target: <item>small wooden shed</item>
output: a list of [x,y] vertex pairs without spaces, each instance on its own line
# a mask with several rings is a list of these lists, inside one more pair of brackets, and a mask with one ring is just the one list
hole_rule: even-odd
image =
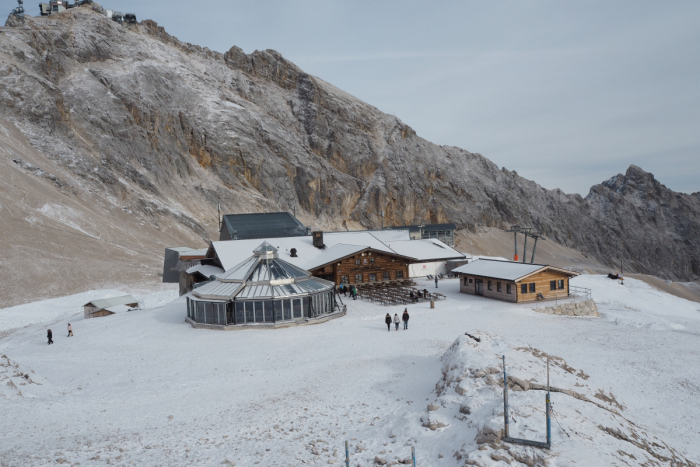
[[453,270],[460,277],[460,292],[488,297],[517,303],[544,300],[565,298],[569,296],[569,279],[579,275],[579,273],[547,265],[485,259],[479,259],[473,262]]
[[86,319],[107,316],[123,311],[129,311],[133,309],[137,309],[139,305],[138,301],[132,295],[124,295],[126,296],[115,297],[104,299],[94,300],[84,305],[84,318]]

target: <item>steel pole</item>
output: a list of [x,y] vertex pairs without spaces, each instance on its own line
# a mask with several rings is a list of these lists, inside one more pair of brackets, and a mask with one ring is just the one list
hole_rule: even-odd
[[507,378],[506,371],[505,360],[505,356],[503,354],[503,365],[504,387],[504,437],[509,437],[509,425],[508,404]]
[[346,467],[349,467],[349,452],[348,441],[345,441],[345,447],[346,457],[345,461]]
[[535,242],[533,246],[533,249],[531,259],[531,264],[534,263],[535,253],[537,243],[538,239],[538,237],[535,237]]
[[518,231],[514,230],[514,249],[515,247],[514,261],[518,261],[518,255],[517,236],[517,232]]
[[526,261],[526,257],[527,239],[528,237],[527,232],[524,233],[525,237],[523,251],[523,258],[522,262],[525,263]]
[[549,355],[547,358],[547,383],[546,406],[546,419],[547,441],[547,445],[551,445],[551,411],[550,392],[549,369]]

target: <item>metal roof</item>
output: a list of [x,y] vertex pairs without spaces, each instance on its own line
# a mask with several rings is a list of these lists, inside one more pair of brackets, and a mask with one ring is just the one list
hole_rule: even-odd
[[496,260],[480,259],[459,267],[453,270],[453,272],[477,276],[514,281],[548,267],[546,265]]
[[[225,300],[263,298],[282,297],[326,290],[330,290],[334,287],[333,283],[312,277],[310,272],[279,258],[277,254],[277,249],[266,241],[253,250],[253,255],[223,274],[215,280],[194,290],[193,295],[198,298],[202,299]],[[237,241],[220,243],[239,243]]]
[[218,276],[224,273],[223,269],[216,266],[210,265],[203,265],[199,264],[201,265],[196,265],[191,267],[186,270],[187,274],[192,274],[198,272],[203,275],[207,277],[214,275]]
[[[231,214],[223,216],[222,231],[222,239],[234,239],[234,230],[238,240],[271,238],[302,236],[308,235],[308,229],[289,212],[277,212],[271,213]],[[226,230],[226,235],[223,235],[224,230]]]
[[129,304],[138,303],[137,299],[130,295],[124,295],[126,296],[115,297],[103,299],[95,300],[87,303],[83,306],[93,305],[99,309],[104,309],[115,306],[120,305],[124,305]]
[[412,232],[419,231],[421,228],[425,231],[442,230],[456,230],[456,224],[452,223],[443,223],[441,224],[423,224],[415,225],[397,226],[387,227],[387,229],[407,229]]
[[403,241],[389,242],[388,245],[391,249],[400,255],[409,257],[421,261],[440,261],[450,259],[463,259],[467,257],[464,254],[452,248],[441,241],[433,238],[434,239],[409,240]]

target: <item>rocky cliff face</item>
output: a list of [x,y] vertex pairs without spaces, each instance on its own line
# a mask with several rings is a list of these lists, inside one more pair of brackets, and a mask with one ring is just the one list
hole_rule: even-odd
[[[247,55],[235,46],[224,55],[179,41],[149,20],[125,28],[109,20],[92,7],[84,6],[51,17],[27,18],[22,25],[10,17],[0,36],[0,117],[10,129],[0,136],[10,142],[15,128],[29,142],[37,157],[4,151],[6,168],[22,174],[32,183],[42,183],[72,202],[124,217],[114,232],[127,228],[132,236],[143,225],[157,227],[161,240],[148,239],[161,247],[216,237],[216,205],[220,201],[224,211],[295,210],[302,221],[316,227],[378,227],[380,210],[386,211],[386,224],[454,221],[463,230],[478,226],[505,227],[512,223],[531,225],[547,234],[549,239],[579,250],[607,264],[616,264],[622,257],[628,268],[680,280],[700,276],[700,196],[673,193],[636,166],[592,189],[586,199],[542,187],[463,149],[436,145],[422,139],[409,126],[321,80],[307,74],[272,49]],[[53,181],[37,173],[62,174]],[[87,214],[81,222],[93,222]]]

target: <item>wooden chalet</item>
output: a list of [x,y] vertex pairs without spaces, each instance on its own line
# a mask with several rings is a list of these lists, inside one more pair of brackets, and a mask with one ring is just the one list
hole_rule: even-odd
[[570,292],[569,279],[580,274],[575,272],[547,265],[483,259],[479,259],[473,262],[452,270],[459,275],[460,283],[460,292],[488,297],[517,303],[543,300],[568,298]]
[[338,284],[351,284],[355,285],[366,284],[387,283],[406,280],[409,278],[409,266],[411,259],[397,254],[365,247],[360,247],[352,245],[336,245],[314,260],[317,266],[308,269],[313,275]]

